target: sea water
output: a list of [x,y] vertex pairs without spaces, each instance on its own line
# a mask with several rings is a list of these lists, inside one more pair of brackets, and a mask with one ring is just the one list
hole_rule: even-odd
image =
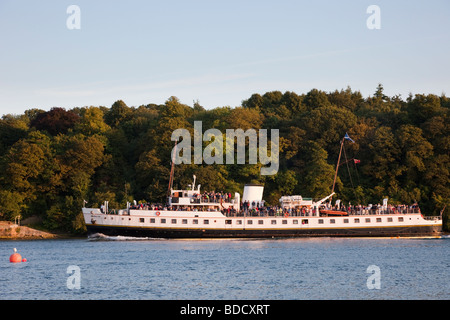
[[[450,300],[450,239],[379,239],[323,238],[251,240],[169,240],[98,236],[91,238],[62,240],[0,241],[0,299],[43,300],[77,299],[86,300],[96,299],[105,300],[115,299],[186,300],[336,300],[340,299],[377,300],[419,299]],[[9,257],[13,252],[14,247],[28,262],[14,264],[9,262]]]

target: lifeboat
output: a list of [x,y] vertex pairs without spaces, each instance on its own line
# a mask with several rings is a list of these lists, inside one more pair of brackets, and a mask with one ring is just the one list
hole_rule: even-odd
[[320,210],[320,214],[330,216],[348,216],[348,213],[346,211],[330,210]]

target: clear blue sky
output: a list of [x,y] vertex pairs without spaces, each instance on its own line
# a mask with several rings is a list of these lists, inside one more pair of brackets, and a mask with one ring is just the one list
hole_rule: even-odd
[[[191,107],[196,99],[205,107],[238,106],[253,94],[276,90],[306,93],[313,88],[329,91],[344,89],[348,86],[366,96],[373,95],[378,83],[382,83],[388,95],[401,94],[404,99],[410,93],[429,93],[450,95],[450,0],[410,1],[331,1],[199,0],[167,1],[41,0],[0,0],[0,115],[8,113],[21,114],[25,109],[36,108],[47,110],[53,107],[111,106],[114,101],[121,99],[131,107],[151,103],[164,103],[172,94]],[[79,5],[81,12],[81,30],[70,30],[66,27],[67,7],[72,4]],[[369,30],[366,25],[368,5],[377,4],[381,10],[381,30]]]

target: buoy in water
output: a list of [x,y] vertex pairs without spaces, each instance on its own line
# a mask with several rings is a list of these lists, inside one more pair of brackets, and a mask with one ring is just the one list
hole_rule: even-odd
[[[20,254],[16,252],[18,251],[16,250],[18,249],[14,248],[14,252],[10,257],[10,262],[13,263],[18,263],[22,262],[22,258]],[[25,258],[24,260],[26,260]]]

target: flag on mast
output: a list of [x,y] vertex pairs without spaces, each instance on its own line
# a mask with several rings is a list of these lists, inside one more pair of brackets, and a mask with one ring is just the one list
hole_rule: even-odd
[[347,132],[344,137],[344,139],[351,141],[353,143],[355,143],[355,141],[350,138]]

